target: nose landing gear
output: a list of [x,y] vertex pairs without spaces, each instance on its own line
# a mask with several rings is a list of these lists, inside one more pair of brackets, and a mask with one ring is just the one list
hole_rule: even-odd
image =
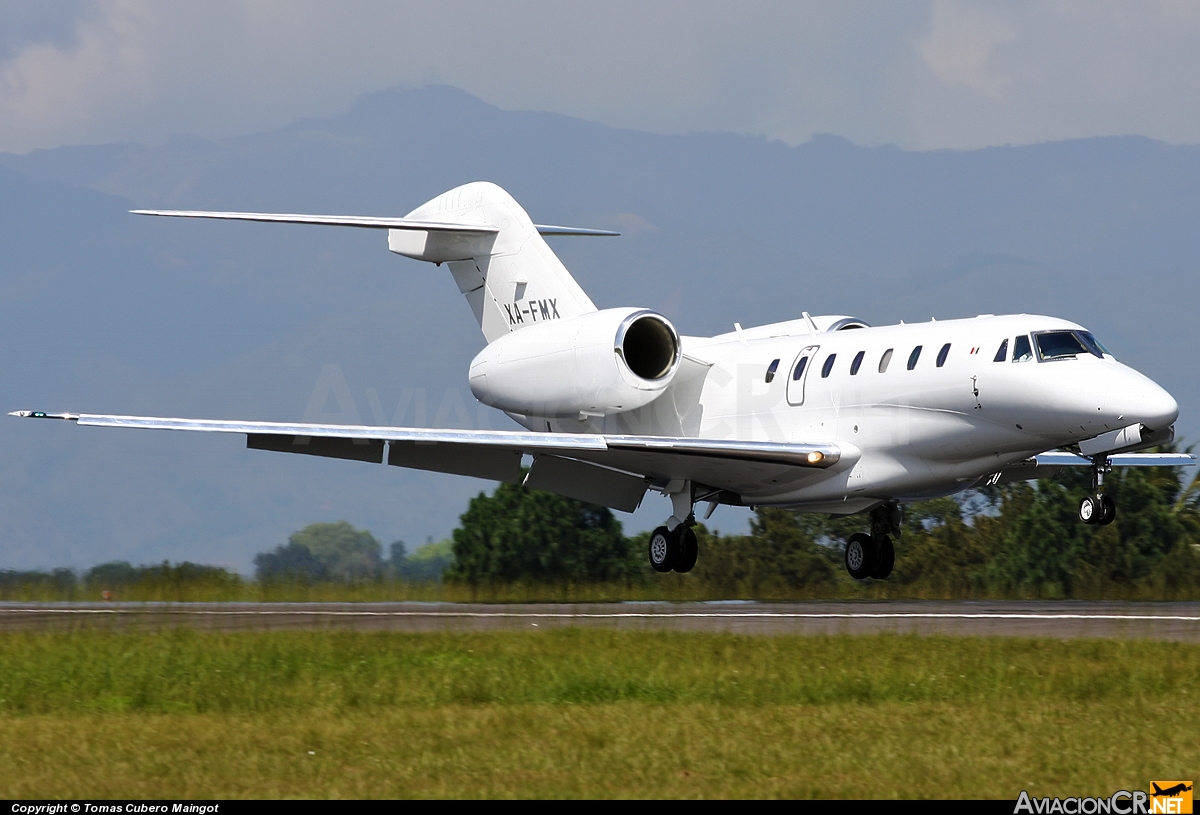
[[886,579],[894,568],[895,550],[889,533],[899,536],[901,515],[899,506],[893,502],[878,507],[870,512],[871,534],[857,533],[848,538],[845,553],[845,564],[849,575],[858,581],[870,577],[876,579]]
[[1114,500],[1103,493],[1103,483],[1105,474],[1111,471],[1112,467],[1106,455],[1098,455],[1092,458],[1092,494],[1082,500],[1079,510],[1079,518],[1086,524],[1109,525],[1115,520],[1116,509]]

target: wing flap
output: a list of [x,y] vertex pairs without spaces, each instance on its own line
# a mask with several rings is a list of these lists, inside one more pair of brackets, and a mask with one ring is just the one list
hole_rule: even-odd
[[524,485],[532,489],[550,492],[567,497],[632,513],[640,505],[648,486],[646,478],[570,458],[550,455],[540,455],[535,457],[533,464],[524,481]]
[[490,480],[516,483],[521,481],[521,450],[504,447],[488,447],[483,445],[445,442],[402,441],[396,440],[389,443],[387,464],[395,466],[461,475]]
[[384,451],[384,441],[375,439],[344,438],[312,436],[263,434],[247,434],[247,448],[251,449],[295,453],[376,463],[382,463]]

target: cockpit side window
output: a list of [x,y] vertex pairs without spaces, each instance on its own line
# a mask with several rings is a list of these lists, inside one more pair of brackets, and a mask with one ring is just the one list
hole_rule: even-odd
[[893,354],[893,349],[889,348],[883,354],[879,363],[878,368],[878,373],[885,373],[887,369]]
[[781,360],[777,358],[772,361],[768,367],[765,377],[766,383],[771,383],[774,378]]
[[923,346],[917,345],[910,354],[907,364],[907,369],[911,371],[914,369],[919,359]]
[[865,355],[865,351],[860,351],[854,358],[850,367],[850,373],[852,376],[857,374]]
[[1040,361],[1047,361],[1067,359],[1075,359],[1079,354],[1090,353],[1082,341],[1074,331],[1047,331],[1034,333],[1033,337]]
[[1027,335],[1021,335],[1016,338],[1014,344],[1012,362],[1024,362],[1033,359],[1033,355],[1031,345]]
[[1005,362],[1007,359],[1009,341],[1006,337],[1000,345],[994,358],[994,362]]
[[943,367],[951,347],[951,343],[946,343],[940,350],[936,359],[936,365],[938,368]]

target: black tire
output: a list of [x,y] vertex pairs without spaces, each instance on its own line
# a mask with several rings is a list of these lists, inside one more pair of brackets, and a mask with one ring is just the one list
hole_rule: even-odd
[[1086,524],[1095,524],[1102,517],[1103,511],[1102,504],[1093,496],[1086,496],[1080,504],[1079,513],[1080,520]]
[[1096,523],[1103,525],[1109,525],[1115,520],[1116,510],[1115,503],[1111,497],[1104,495],[1100,497],[1100,502],[1103,512],[1102,516]]
[[679,558],[679,540],[677,534],[663,526],[655,529],[652,533],[649,541],[648,554],[651,566],[656,571],[661,573],[670,572]]
[[856,533],[847,540],[845,552],[845,565],[851,577],[857,580],[861,580],[870,576],[876,559],[876,554],[874,544],[870,536],[863,533]]
[[886,579],[891,573],[893,569],[895,561],[895,552],[893,544],[889,537],[884,535],[879,543],[876,563],[870,575],[873,579]]
[[688,527],[681,527],[676,530],[679,534],[680,544],[679,557],[674,566],[674,570],[679,573],[686,573],[691,571],[696,563],[698,555],[698,542],[694,531]]

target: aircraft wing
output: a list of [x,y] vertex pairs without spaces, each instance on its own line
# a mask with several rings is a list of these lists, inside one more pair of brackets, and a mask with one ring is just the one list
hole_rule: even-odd
[[[1109,462],[1114,466],[1122,467],[1137,466],[1189,466],[1197,463],[1196,456],[1186,453],[1127,453],[1109,456]],[[1054,451],[1035,455],[1037,467],[1091,466],[1092,460],[1067,451]]]
[[[991,485],[1052,477],[1064,467],[1089,467],[1093,464],[1091,460],[1068,451],[1053,451],[1039,454],[1026,460],[1009,465],[987,478],[982,482]],[[1190,466],[1197,463],[1196,456],[1186,453],[1127,453],[1109,456],[1110,464],[1117,467],[1144,466]]]
[[839,462],[849,452],[832,443],[799,444],[673,437],[463,430],[236,421],[17,411],[10,416],[67,420],[82,426],[245,434],[250,449],[298,453],[435,471],[517,483],[522,481],[522,455],[532,455],[533,464],[523,481],[527,486],[627,511],[635,510],[648,487],[665,488],[672,480],[687,479],[727,493],[726,500],[737,501],[739,490],[754,483],[812,477]]
[[[402,218],[265,213],[160,210],[132,210],[132,214],[173,217],[234,220],[300,224],[325,225],[380,229],[395,229],[476,234],[496,234],[500,228],[486,224],[451,223]],[[541,235],[596,236],[619,236],[617,232],[604,230],[548,225],[534,225]]]

